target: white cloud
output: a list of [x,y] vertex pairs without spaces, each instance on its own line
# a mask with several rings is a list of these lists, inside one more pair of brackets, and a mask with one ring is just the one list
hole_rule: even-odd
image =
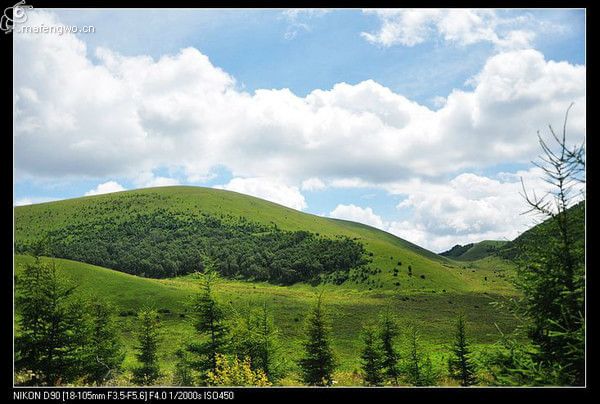
[[159,187],[179,185],[180,181],[174,178],[160,176],[156,176],[151,172],[145,172],[137,176],[134,180],[135,185],[141,188],[154,187]]
[[58,200],[56,199],[58,198],[48,197],[23,197],[25,198],[20,198],[15,200],[14,202],[14,206],[22,206],[41,203],[49,202]]
[[327,14],[332,10],[329,9],[289,9],[282,12],[282,16],[289,22],[283,37],[287,40],[294,40],[301,32],[310,32],[311,30],[310,19],[317,18]]
[[[90,60],[83,42],[71,35],[19,35],[14,36],[19,57],[15,59],[15,168],[17,177],[86,178],[120,177],[134,179],[142,172],[151,172],[157,168],[176,169],[193,182],[208,178],[213,167],[223,165],[237,177],[277,177],[297,186],[311,178],[326,178],[330,181],[353,181],[365,184],[379,184],[418,176],[438,176],[470,168],[510,162],[527,162],[537,153],[536,132],[550,123],[560,126],[566,106],[575,101],[569,123],[570,136],[580,139],[585,131],[585,67],[545,60],[542,54],[533,50],[504,52],[489,58],[480,73],[471,80],[473,91],[452,91],[438,109],[431,110],[371,80],[355,84],[338,83],[330,90],[315,90],[300,98],[287,89],[257,90],[252,94],[237,90],[235,79],[211,63],[205,55],[192,48],[155,60],[147,56],[131,57],[119,55],[107,49],[98,49],[96,64]],[[29,19],[32,24],[57,23],[51,14],[35,11]]]
[[[240,90],[233,77],[211,63],[207,56],[191,47],[155,60],[147,56],[122,56],[108,49],[97,49],[93,58],[83,42],[73,35],[39,35],[15,34],[14,132],[16,180],[24,178],[63,180],[87,178],[126,178],[138,186],[171,185],[175,180],[150,174],[158,169],[179,170],[188,182],[209,179],[215,166],[224,166],[236,178],[220,187],[254,195],[298,209],[306,209],[306,202],[299,189],[314,190],[324,187],[377,187],[408,196],[405,207],[415,212],[414,219],[381,224],[385,228],[434,249],[474,237],[508,237],[523,227],[515,213],[522,204],[491,192],[495,189],[514,192],[510,181],[457,176],[461,171],[503,163],[529,162],[538,152],[536,132],[550,123],[560,128],[567,105],[574,101],[568,125],[569,136],[575,140],[583,139],[586,128],[586,67],[547,59],[538,51],[526,49],[501,52],[489,58],[479,73],[470,80],[471,90],[454,90],[438,102],[434,111],[372,80],[355,84],[339,83],[327,90],[316,89],[303,98],[286,89],[260,89],[251,94]],[[433,30],[446,40],[464,44],[480,41],[519,42],[524,46],[531,38],[514,26],[501,35],[486,28],[487,14],[463,14],[453,22],[436,16],[435,25],[419,21],[419,15],[410,15],[411,22],[396,34],[408,44],[430,39]],[[29,14],[29,24],[58,24],[55,15],[36,9]],[[435,185],[436,179],[457,177],[447,186]],[[375,213],[363,217],[378,224]]]
[[385,229],[384,223],[381,217],[375,214],[370,207],[363,208],[352,204],[348,205],[338,204],[334,210],[330,212],[329,216],[333,218],[349,220],[369,225],[381,229]]
[[530,23],[529,18],[500,18],[494,10],[458,9],[437,10],[427,9],[372,9],[363,11],[368,14],[374,14],[379,18],[381,25],[378,31],[374,33],[364,32],[360,34],[369,42],[387,47],[395,45],[414,46],[438,36],[445,41],[463,46],[470,45],[481,42],[488,42],[494,44],[500,49],[521,49],[530,47],[536,35],[533,31],[526,29],[512,29],[516,25],[524,25]]
[[[489,239],[498,240],[512,240],[522,232],[536,224],[540,218],[532,215],[522,214],[528,210],[521,193],[521,177],[529,193],[533,191],[540,196],[552,189],[542,178],[542,172],[538,167],[529,170],[512,173],[501,173],[494,178],[468,173],[460,174],[447,183],[439,184],[416,179],[389,184],[383,188],[392,194],[407,196],[398,206],[405,220],[385,220],[369,207],[361,207],[353,205],[338,205],[328,216],[363,223],[383,230],[436,252],[444,251],[457,244],[465,244]],[[579,191],[574,188],[574,195]],[[581,199],[576,197],[574,201]]]
[[302,191],[316,191],[325,189],[327,187],[325,183],[321,180],[318,178],[310,178],[308,179],[303,181],[301,187]]
[[297,187],[289,186],[277,179],[259,178],[234,178],[228,183],[224,185],[215,186],[215,188],[223,189],[237,192],[268,200],[297,210],[301,210],[306,209],[307,205],[303,195],[302,195]]
[[127,190],[123,186],[118,183],[114,181],[109,181],[104,183],[100,184],[95,188],[89,191],[84,194],[86,196],[90,196],[110,193],[122,191]]
[[513,239],[536,223],[539,218],[525,214],[527,207],[521,193],[522,189],[521,178],[524,182],[527,190],[541,196],[552,189],[542,178],[542,172],[538,167],[515,173],[503,173],[494,178],[467,173],[460,174],[446,184],[431,184],[417,180],[395,185],[393,193],[409,195],[398,205],[398,209],[410,209],[410,219],[387,225],[390,232],[436,251],[442,251],[456,244],[463,244],[489,239]]

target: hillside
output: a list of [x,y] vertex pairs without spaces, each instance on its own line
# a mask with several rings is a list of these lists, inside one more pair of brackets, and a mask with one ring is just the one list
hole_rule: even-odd
[[[466,270],[449,260],[383,231],[357,223],[320,217],[290,209],[274,203],[233,192],[208,188],[177,186],[136,190],[19,207],[15,208],[15,243],[17,252],[30,253],[43,238],[50,250],[42,253],[62,258],[68,258],[127,272],[125,264],[129,262],[144,264],[136,254],[143,255],[151,268],[158,262],[166,275],[183,275],[175,269],[185,267],[186,260],[197,266],[202,254],[212,255],[218,262],[221,272],[231,278],[253,280],[268,280],[272,283],[291,284],[297,281],[315,281],[314,274],[320,270],[329,268],[329,280],[352,288],[376,290],[381,289],[416,291],[491,291],[508,289],[508,285],[490,270]],[[277,282],[282,279],[269,275],[281,267],[277,263],[277,252],[288,247],[280,257],[287,257],[299,241],[316,250],[317,260],[298,255],[296,261],[285,263],[285,268],[294,274],[285,282]],[[335,260],[340,251],[355,251],[362,248],[364,262],[356,256],[353,262],[340,263]],[[256,250],[257,239],[261,248],[267,244],[274,256],[262,257]],[[231,249],[222,246],[235,246],[236,256],[220,256]],[[322,257],[324,250],[332,257],[324,262]],[[244,242],[223,244],[228,239],[240,240]],[[127,251],[132,257],[122,257],[119,251]],[[245,268],[250,273],[243,273],[239,268]],[[150,276],[144,272],[135,274]]]
[[[464,245],[456,245],[447,251],[440,253],[440,256],[459,261],[476,261],[487,257],[496,256],[508,260],[514,261],[524,257],[526,254],[533,253],[538,250],[543,250],[547,248],[547,244],[557,233],[556,225],[552,219],[547,219],[524,232],[512,241],[486,240],[476,243],[472,243]],[[583,251],[585,244],[585,201],[582,201],[568,209],[567,212],[570,228],[570,233],[574,241],[575,249]]]
[[[515,324],[511,315],[489,304],[493,301],[503,301],[506,296],[489,293],[399,293],[395,290],[373,291],[342,288],[332,285],[317,288],[302,284],[279,286],[263,283],[222,280],[215,285],[216,296],[234,322],[236,315],[243,315],[266,304],[281,334],[285,355],[289,361],[291,375],[282,384],[298,384],[294,363],[302,351],[305,317],[314,303],[319,292],[323,291],[324,302],[332,327],[333,347],[339,360],[340,367],[335,375],[339,385],[361,384],[357,374],[361,360],[357,353],[361,348],[360,332],[363,326],[373,321],[386,308],[392,309],[402,326],[415,323],[422,331],[423,343],[430,348],[435,363],[445,368],[447,354],[444,344],[453,338],[456,316],[460,313],[468,313],[470,335],[475,348],[479,350],[496,341],[498,335],[497,326],[504,332],[511,331]],[[176,358],[175,353],[180,346],[194,336],[194,328],[187,315],[190,296],[199,290],[199,281],[192,275],[170,279],[155,279],[143,278],[96,266],[67,260],[43,258],[45,262],[54,261],[62,274],[78,285],[77,294],[106,297],[117,307],[119,327],[127,352],[124,367],[129,369],[137,363],[134,354],[136,322],[134,313],[145,306],[159,310],[164,333],[159,348],[161,365],[165,370],[164,383],[169,384]],[[24,265],[33,261],[31,256],[15,255],[15,272],[18,277]]]
[[[512,298],[515,292],[506,275],[512,271],[511,263],[492,256],[468,264],[442,257],[383,231],[358,223],[314,216],[259,199],[228,191],[193,187],[165,187],[122,192],[15,208],[15,276],[19,276],[24,266],[34,260],[29,254],[77,256],[75,260],[43,257],[43,261],[55,263],[59,271],[76,284],[78,294],[104,297],[116,306],[121,337],[126,349],[123,384],[129,383],[127,376],[136,364],[135,349],[136,311],[145,307],[158,309],[165,336],[158,347],[161,366],[165,371],[162,383],[171,384],[176,360],[176,350],[195,337],[194,327],[188,316],[190,297],[200,288],[196,273],[185,273],[187,258],[192,269],[207,264],[204,254],[214,257],[223,278],[215,286],[215,297],[224,306],[231,323],[266,304],[280,333],[284,352],[289,362],[288,376],[280,384],[291,385],[300,383],[296,364],[302,351],[305,319],[320,292],[332,325],[332,345],[340,364],[335,376],[338,385],[355,385],[363,383],[359,376],[362,327],[376,320],[383,310],[392,310],[403,328],[414,323],[422,332],[422,342],[430,350],[433,362],[441,369],[447,366],[446,344],[454,334],[456,316],[461,312],[467,315],[474,350],[483,350],[497,339],[498,331],[510,332],[515,325],[511,315],[490,303]],[[299,270],[304,279],[260,278],[261,274],[282,274],[281,268]],[[164,272],[127,274],[142,269],[145,261],[149,268],[161,267]],[[311,270],[332,271],[324,277],[312,278]],[[92,265],[98,261],[112,262],[112,266]],[[137,266],[124,267],[129,258]],[[347,279],[338,275],[348,268]],[[220,255],[225,251],[234,251],[236,255]],[[168,273],[175,268],[180,272]]]
[[476,243],[471,243],[464,245],[456,245],[447,251],[440,253],[441,256],[461,261],[473,261],[484,258],[488,256],[493,255],[503,246],[507,243],[507,241],[497,240],[486,240]]
[[[541,223],[524,232],[512,241],[504,245],[499,251],[499,255],[503,258],[511,260],[518,260],[525,257],[529,254],[535,254],[537,250],[542,250],[547,248],[547,243],[555,237],[558,232],[555,222],[551,219],[547,219]],[[570,233],[577,251],[583,252],[585,248],[585,201],[581,201],[567,210]]]

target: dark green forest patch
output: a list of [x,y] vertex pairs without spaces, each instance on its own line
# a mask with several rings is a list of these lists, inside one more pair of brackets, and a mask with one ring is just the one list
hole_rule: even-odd
[[347,279],[351,270],[365,267],[369,261],[364,247],[361,243],[344,236],[328,238],[306,231],[288,231],[279,229],[276,225],[267,226],[249,221],[242,217],[236,218],[230,217],[218,218],[209,214],[195,215],[176,214],[164,209],[150,213],[135,213],[123,218],[102,216],[84,223],[75,223],[47,232],[41,240],[16,242],[16,253],[34,253],[42,244],[45,255],[69,259],[110,268],[140,276],[155,278],[164,278],[204,271],[201,256],[206,255],[216,260],[219,273],[228,278],[270,282],[277,284],[292,284],[298,282],[308,282],[315,283],[323,281],[342,283]]

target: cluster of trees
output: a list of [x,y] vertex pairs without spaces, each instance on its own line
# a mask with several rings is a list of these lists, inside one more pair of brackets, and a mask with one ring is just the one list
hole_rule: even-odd
[[114,308],[100,299],[87,299],[74,293],[75,287],[63,277],[53,263],[46,263],[36,260],[34,263],[27,265],[16,281],[16,300],[19,335],[15,338],[15,367],[17,371],[26,373],[25,384],[40,385],[63,385],[75,382],[100,385],[113,378],[124,358],[124,354],[115,324]]
[[75,223],[47,233],[43,240],[17,243],[15,248],[17,253],[36,253],[98,265],[145,277],[162,278],[188,274],[204,270],[198,257],[205,254],[216,260],[218,272],[224,277],[261,281],[287,285],[299,282],[317,283],[323,281],[342,283],[348,278],[351,269],[363,267],[370,261],[362,244],[347,237],[328,238],[305,231],[284,231],[275,226],[266,226],[240,218],[224,220],[205,214],[200,216],[175,214],[164,209],[149,214],[133,213],[126,218],[102,217],[87,224]]
[[[95,297],[86,297],[76,293],[76,287],[60,273],[54,262],[43,262],[38,257],[33,263],[27,264],[16,280],[17,334],[15,341],[15,364],[17,383],[27,385],[101,385],[109,383],[121,375],[125,351],[115,322],[116,312],[110,305]],[[203,277],[202,290],[194,297],[190,308],[197,337],[176,352],[177,361],[173,385],[217,385],[221,384],[268,385],[279,379],[283,374],[284,361],[280,354],[276,329],[266,307],[259,312],[251,313],[244,318],[239,317],[228,319],[224,309],[213,297],[212,287],[215,275],[213,263]],[[135,347],[138,365],[132,369],[131,382],[136,385],[151,385],[164,376],[159,364],[159,347],[162,337],[159,313],[153,309],[144,308],[137,312],[136,333],[137,343]]]
[[[284,375],[285,361],[280,352],[279,334],[265,305],[262,310],[249,313],[245,318],[235,314],[231,319],[222,305],[215,300],[212,289],[216,277],[212,263],[201,281],[201,291],[194,296],[190,308],[190,312],[195,330],[194,339],[177,348],[175,368],[171,384],[179,386],[201,386],[205,385],[270,386]],[[136,357],[141,365],[133,369],[133,382],[137,385],[153,385],[164,375],[160,368],[158,358],[158,347],[162,339],[158,311],[145,309],[138,313],[138,341]]]
[[[420,342],[419,331],[413,324],[408,327],[404,349],[399,349],[398,342],[400,331],[398,323],[388,311],[380,317],[378,324],[365,326],[362,333],[361,366],[361,373],[364,383],[369,386],[396,385],[405,384],[417,386],[430,386],[438,384],[442,373],[433,366],[430,355]],[[320,297],[307,322],[307,339],[304,345],[305,357],[299,361],[303,382],[308,385],[330,386],[334,383],[333,377],[336,366],[336,359],[330,344],[329,326],[323,313]],[[464,317],[459,316],[456,326],[456,337],[448,359],[449,376],[459,382],[463,386],[469,386],[477,383],[475,362],[466,337]]]
[[[44,262],[37,259],[24,267],[17,279],[18,336],[15,341],[16,353],[15,365],[20,384],[43,385],[93,384],[100,385],[110,383],[120,376],[125,352],[115,321],[116,311],[107,303],[98,298],[84,297],[76,293],[76,287],[61,275],[54,262]],[[176,350],[176,364],[171,384],[184,386],[207,385],[248,385],[267,386],[276,383],[289,372],[291,363],[282,356],[279,333],[266,307],[241,315],[226,309],[214,298],[213,285],[217,278],[215,261],[204,257],[206,272],[202,275],[200,291],[192,298],[188,312],[195,329],[194,337]],[[386,382],[396,385],[402,381],[416,385],[432,385],[437,381],[428,356],[423,353],[416,330],[412,328],[409,349],[403,362],[397,349],[398,325],[387,313],[376,327],[365,328],[362,357],[365,384],[380,385]],[[303,356],[296,362],[302,382],[307,385],[333,385],[337,362],[331,344],[331,329],[320,297],[307,317]],[[132,369],[130,382],[136,385],[154,385],[165,376],[160,366],[159,347],[163,338],[159,313],[155,310],[145,308],[137,312],[135,351],[138,364]],[[462,339],[456,344],[464,351],[458,351],[456,363],[465,365],[464,358],[469,356],[463,329]],[[470,384],[474,379],[464,378]]]

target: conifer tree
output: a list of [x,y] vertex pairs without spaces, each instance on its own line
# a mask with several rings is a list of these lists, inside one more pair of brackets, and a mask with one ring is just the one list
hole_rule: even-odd
[[139,323],[137,352],[136,356],[141,365],[133,370],[134,382],[140,385],[153,385],[161,375],[158,360],[159,328],[160,326],[158,314],[155,310],[147,309],[143,309],[138,312],[138,323]]
[[363,338],[363,347],[361,355],[361,365],[364,379],[366,384],[372,386],[378,386],[382,384],[384,380],[383,371],[383,354],[380,341],[378,338],[376,330],[372,327],[366,327],[363,331],[362,340]]
[[400,374],[399,364],[400,356],[395,346],[396,344],[396,339],[399,334],[398,326],[394,318],[390,314],[387,310],[382,317],[380,323],[380,327],[379,336],[382,342],[383,356],[383,361],[382,363],[385,377],[394,385],[398,385],[398,381]]
[[308,385],[328,386],[333,384],[333,375],[336,365],[334,355],[330,343],[330,331],[322,307],[322,296],[319,296],[317,303],[308,317],[306,327],[307,339],[304,343],[304,348],[305,352],[304,356],[299,362],[303,382]]
[[466,337],[464,315],[459,315],[456,325],[456,331],[454,344],[452,350],[453,355],[449,360],[449,370],[452,377],[460,381],[462,386],[469,386],[476,383],[475,370],[474,364],[470,357],[471,353],[469,345]]
[[79,299],[74,296],[75,286],[61,276],[54,262],[46,263],[37,258],[34,262],[26,265],[16,282],[16,307],[20,315],[18,319],[20,334],[15,340],[15,348],[16,354],[15,367],[17,371],[30,371],[33,375],[30,384],[54,386],[69,383],[84,375],[85,349],[89,335],[89,320]]
[[284,359],[281,354],[281,345],[278,338],[279,332],[274,323],[270,315],[265,303],[260,311],[251,311],[247,317],[238,316],[235,322],[235,326],[232,330],[232,342],[234,346],[234,350],[239,359],[248,358],[254,371],[258,369],[262,370],[269,380],[273,383],[283,376],[285,364]]
[[87,375],[85,381],[100,385],[106,381],[117,374],[124,359],[124,354],[118,333],[114,317],[114,308],[102,300],[97,299],[87,305],[91,319],[91,331],[86,368]]
[[226,316],[224,311],[220,304],[215,300],[212,290],[213,284],[217,277],[214,261],[208,257],[205,257],[204,261],[205,272],[202,279],[201,290],[193,299],[192,310],[194,318],[194,326],[201,339],[189,345],[188,350],[198,356],[198,360],[194,362],[202,380],[205,379],[208,371],[215,370],[217,365],[217,355],[225,353],[228,344],[229,328],[226,323]]
[[423,349],[420,343],[420,336],[417,328],[414,325],[409,327],[408,332],[408,347],[405,356],[404,372],[409,383],[415,386],[429,386],[433,385],[437,382],[438,376],[434,369],[429,355],[423,352]]
[[275,326],[273,320],[270,316],[266,304],[264,304],[261,313],[256,319],[255,329],[257,330],[257,338],[259,349],[257,349],[257,354],[254,362],[257,369],[261,369],[271,382],[277,381],[282,376],[283,370],[283,360],[280,354],[281,347],[278,338],[279,333]]
[[178,386],[185,386],[189,387],[194,385],[194,380],[193,371],[190,359],[187,350],[183,349],[178,349],[175,354],[177,360],[175,365],[174,380],[174,384]]
[[571,103],[566,113],[561,134],[557,134],[550,125],[549,129],[554,146],[544,140],[538,132],[538,139],[543,153],[534,164],[543,171],[542,178],[552,189],[540,197],[535,192],[527,191],[523,182],[523,196],[529,206],[529,211],[545,218],[553,228],[539,245],[530,246],[520,254],[525,257],[519,266],[516,285],[524,294],[516,309],[527,320],[529,336],[538,351],[533,358],[541,370],[533,373],[545,373],[541,384],[584,385],[585,379],[585,245],[579,247],[574,233],[583,233],[582,229],[576,229],[567,212],[572,204],[585,196],[585,141],[579,145],[569,146],[566,135],[567,121]]

